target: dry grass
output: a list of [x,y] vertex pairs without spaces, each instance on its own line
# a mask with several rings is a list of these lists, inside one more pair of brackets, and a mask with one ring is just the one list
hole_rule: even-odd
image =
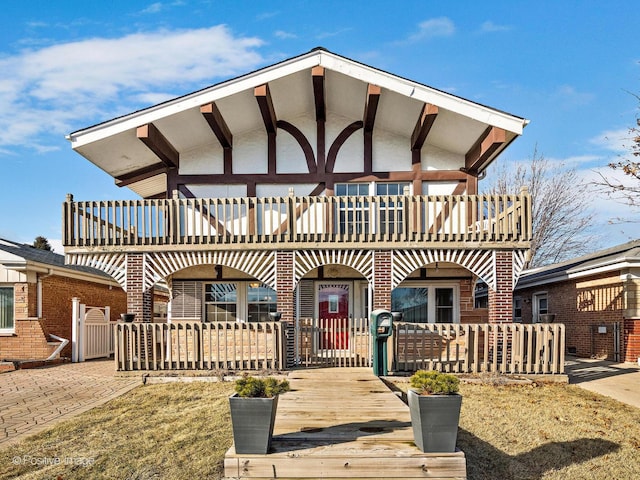
[[[222,458],[232,442],[232,437],[227,396],[234,390],[231,383],[194,383],[142,386],[104,405],[54,427],[10,447],[0,450],[0,478],[40,479],[45,478],[70,480],[77,479],[193,479],[222,477]],[[58,465],[31,465],[40,462],[55,462],[60,459]]]
[[458,446],[466,455],[469,480],[550,479],[576,480],[591,479],[640,479],[640,410],[569,385],[555,384],[508,385],[503,382],[491,382],[491,384],[461,384],[463,399]]
[[[178,383],[140,387],[105,405],[67,421],[11,447],[0,450],[0,478],[39,479],[43,478],[80,479],[169,479],[222,478],[222,457],[232,441],[227,396],[233,391],[230,383]],[[466,453],[469,479],[564,479],[640,479],[640,411],[573,386],[561,385],[505,385],[501,380],[483,384],[462,384],[463,405],[458,446]],[[88,460],[92,465],[13,465],[13,457],[37,459]]]

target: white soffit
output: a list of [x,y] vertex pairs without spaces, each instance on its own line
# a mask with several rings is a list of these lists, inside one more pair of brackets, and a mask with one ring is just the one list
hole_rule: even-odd
[[166,192],[166,174],[160,174],[147,179],[136,182],[133,184],[129,185],[129,188],[142,197],[145,198],[151,197],[158,194]]
[[78,149],[84,145],[112,136],[190,109],[199,109],[200,105],[216,101],[249,90],[265,83],[269,83],[314,67],[320,65],[331,71],[340,73],[366,83],[370,83],[419,101],[431,104],[488,125],[499,127],[519,135],[528,121],[508,114],[393,75],[353,61],[329,52],[316,50],[257,71],[149,108],[72,133],[68,137],[74,149]]
[[129,129],[134,129],[141,125],[155,122],[161,118],[178,113],[191,108],[198,108],[202,105],[248,90],[290,74],[316,66],[319,62],[319,52],[312,52],[307,56],[297,57],[281,63],[264,68],[256,72],[239,77],[155,106],[72,133],[68,137],[74,148],[84,145]]
[[351,77],[356,78],[368,83],[372,83],[379,86],[425,103],[429,103],[484,123],[511,131],[519,135],[528,121],[511,115],[426,86],[419,83],[390,74],[362,64],[357,63],[327,52],[323,52],[320,64],[328,69],[340,72]]
[[92,143],[81,146],[75,149],[86,158],[90,158],[92,163],[107,172],[114,177],[117,177],[146,166],[156,164],[160,162],[156,155],[137,138],[135,130],[128,130],[109,137],[104,138]]
[[[306,113],[314,111],[315,107],[311,78],[309,70],[304,70],[275,80],[269,83],[269,87],[276,113],[276,118],[289,119],[298,117]],[[253,99],[254,104],[257,102]]]

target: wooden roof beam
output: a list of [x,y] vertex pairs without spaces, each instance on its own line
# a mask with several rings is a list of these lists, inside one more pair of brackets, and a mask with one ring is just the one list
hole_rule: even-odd
[[215,135],[223,148],[232,148],[233,137],[219,109],[216,104],[213,102],[201,106],[200,111],[204,118]]
[[411,150],[421,150],[422,147],[433,125],[439,112],[438,107],[429,103],[425,103],[413,131],[411,138]]
[[115,182],[116,186],[121,187],[127,186],[140,181],[162,174],[167,173],[168,169],[167,165],[161,162],[121,175],[115,178]]
[[321,66],[312,67],[312,80],[314,96],[316,116],[316,121],[326,121],[325,90],[325,69]]
[[366,99],[364,112],[363,117],[363,124],[365,132],[369,132],[373,131],[377,109],[381,92],[381,88],[377,85],[369,84],[367,90],[367,95]]
[[477,174],[478,171],[497,150],[506,143],[506,130],[497,127],[489,126],[483,133],[465,156],[465,171],[471,174]]
[[264,84],[254,88],[254,95],[257,101],[264,123],[267,133],[276,133],[277,124],[277,120],[268,84]]
[[150,123],[138,127],[136,131],[137,138],[141,140],[167,167],[174,168],[179,168],[179,155],[177,151],[155,126],[154,124]]

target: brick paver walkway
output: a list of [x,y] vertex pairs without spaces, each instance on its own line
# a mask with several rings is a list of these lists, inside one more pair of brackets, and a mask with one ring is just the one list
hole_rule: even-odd
[[44,429],[59,421],[64,420],[89,410],[123,394],[142,383],[140,378],[124,378],[114,377],[114,360],[98,360],[81,363],[66,364],[45,368],[14,371],[0,375],[0,448]]

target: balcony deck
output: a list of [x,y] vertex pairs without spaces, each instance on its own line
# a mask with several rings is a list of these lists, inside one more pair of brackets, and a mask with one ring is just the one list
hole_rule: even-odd
[[90,251],[134,251],[268,249],[359,248],[374,249],[397,248],[455,248],[478,249],[505,248],[528,248],[531,237],[531,206],[529,194],[524,190],[517,195],[353,196],[328,196],[249,198],[123,200],[74,202],[71,195],[63,205],[63,243],[66,253],[80,253]]

